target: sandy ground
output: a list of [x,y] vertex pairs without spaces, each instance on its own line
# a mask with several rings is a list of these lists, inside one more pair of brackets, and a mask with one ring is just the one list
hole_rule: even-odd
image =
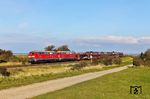
[[54,80],[44,81],[46,82],[37,83],[33,84],[20,87],[13,88],[2,90],[0,92],[0,99],[25,99],[29,98],[42,94],[49,92],[51,92],[57,90],[62,89],[69,86],[82,82],[96,78],[101,76],[115,72],[119,72],[120,71],[128,68],[128,66],[123,66],[125,67],[120,67],[108,70],[100,71],[98,72],[88,73],[76,76],[63,78]]

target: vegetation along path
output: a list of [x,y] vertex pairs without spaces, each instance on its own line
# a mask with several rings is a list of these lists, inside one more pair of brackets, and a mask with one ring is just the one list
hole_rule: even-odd
[[129,66],[133,66],[131,65],[130,65],[122,67],[115,68],[113,69],[107,70],[96,72],[84,74],[76,76],[63,78],[60,79],[47,81],[39,83],[29,85],[20,87],[13,88],[2,90],[0,92],[0,98],[3,99],[25,99],[29,98],[42,94],[49,92],[51,92],[57,90],[62,89],[69,86],[85,81],[92,79],[108,74],[115,72],[116,72],[129,68],[127,67]]

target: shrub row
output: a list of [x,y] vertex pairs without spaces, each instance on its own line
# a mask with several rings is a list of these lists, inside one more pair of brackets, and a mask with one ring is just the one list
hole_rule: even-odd
[[98,59],[94,59],[92,62],[94,65],[103,64],[107,66],[108,65],[117,64],[121,64],[121,62],[122,62],[120,57],[107,56],[103,56],[105,57],[102,57]]
[[80,70],[86,66],[88,65],[88,63],[83,61],[82,63],[82,61],[77,64],[73,65],[72,66],[71,70]]
[[122,62],[120,57],[104,56],[106,57],[102,57],[98,59],[93,59],[91,63],[90,63],[83,61],[79,62],[78,64],[72,65],[71,70],[80,70],[85,67],[89,65],[96,65],[103,64],[107,66],[108,65],[117,64],[121,64],[121,62]]

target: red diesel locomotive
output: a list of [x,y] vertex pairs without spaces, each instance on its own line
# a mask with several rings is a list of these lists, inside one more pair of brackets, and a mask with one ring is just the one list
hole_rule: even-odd
[[32,51],[28,54],[29,62],[31,63],[46,62],[56,61],[71,60],[78,60],[79,59],[79,55],[77,53],[68,51],[61,51],[57,52],[53,51]]

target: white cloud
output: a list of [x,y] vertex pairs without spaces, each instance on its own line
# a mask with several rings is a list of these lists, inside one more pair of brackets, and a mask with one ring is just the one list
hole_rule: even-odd
[[121,44],[146,44],[144,43],[149,44],[150,42],[150,36],[144,37],[139,37],[125,36],[111,36],[113,35],[110,36],[96,37],[85,38],[79,39],[79,42],[82,43],[90,43],[94,44],[99,43],[106,43]]
[[147,43],[145,44],[150,44],[150,36],[146,36],[148,37],[141,37],[139,40],[140,43],[145,43],[143,44]]
[[138,42],[138,40],[136,38],[132,37],[116,36],[109,36],[105,37],[99,38],[100,41],[110,42],[115,43],[119,43],[132,44],[137,44]]

